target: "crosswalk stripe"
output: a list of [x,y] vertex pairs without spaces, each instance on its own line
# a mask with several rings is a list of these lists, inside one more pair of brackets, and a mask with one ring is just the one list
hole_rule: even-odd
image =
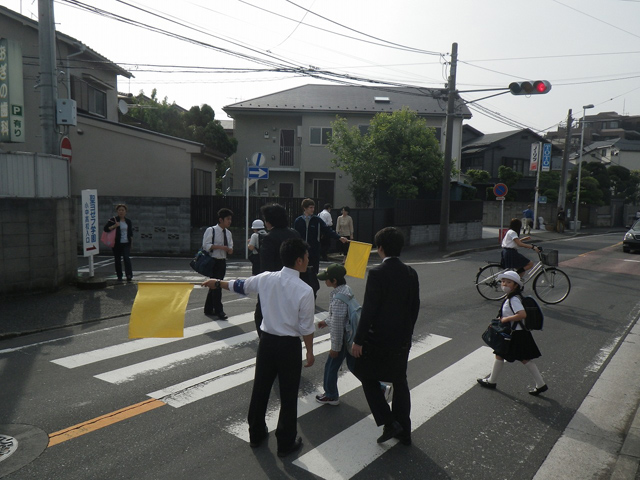
[[184,328],[184,337],[166,338],[145,338],[98,349],[53,360],[51,362],[71,369],[101,361],[110,359],[151,348],[179,341],[199,335],[202,335],[251,322],[255,319],[252,311],[244,314],[231,317],[223,324],[216,322],[210,322],[190,327]]
[[[349,479],[375,460],[396,444],[397,440],[393,439],[383,444],[377,444],[376,439],[382,431],[376,426],[372,414],[331,438],[324,443],[295,460],[293,464],[326,480],[340,480]],[[476,378],[486,373],[491,352],[488,347],[481,347],[428,380],[411,390],[412,402],[412,431],[418,428],[474,386]]]
[[[429,335],[422,339],[415,340],[410,351],[409,359],[410,361],[426,353],[451,340],[450,338],[437,335]],[[298,419],[314,410],[323,406],[314,400],[317,392],[300,397],[298,403]],[[345,373],[338,378],[338,389],[341,395],[345,395],[349,392],[361,386],[360,382],[352,373]],[[249,435],[246,421],[237,422],[225,428],[225,430],[243,440],[249,443]],[[278,421],[280,402],[272,402],[271,407],[268,411],[265,419],[269,431],[275,431]],[[319,389],[323,388],[320,384]]]
[[[178,408],[249,382],[254,379],[256,358],[253,358],[181,383],[177,385],[148,394],[151,398],[159,399],[171,406]],[[329,333],[314,339],[314,356],[329,351],[331,346]],[[303,346],[303,352],[307,351]]]

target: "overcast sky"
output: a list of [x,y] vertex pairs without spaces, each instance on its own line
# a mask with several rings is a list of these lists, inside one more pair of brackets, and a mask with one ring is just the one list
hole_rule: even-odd
[[[227,118],[222,106],[321,80],[297,73],[312,66],[325,78],[341,76],[426,87],[443,87],[447,80],[452,42],[458,43],[457,86],[463,98],[471,101],[497,92],[463,93],[467,90],[506,87],[511,81],[546,79],[553,84],[550,94],[528,97],[505,94],[471,104],[473,118],[467,123],[488,134],[527,126],[536,131],[555,130],[559,122],[564,122],[570,107],[575,118],[582,115],[582,105],[595,104],[590,113],[609,111],[640,116],[640,0],[449,0],[443,1],[421,0],[165,0],[56,0],[54,4],[56,29],[79,40],[135,75],[131,81],[119,76],[119,91],[149,94],[155,86],[159,95],[186,108],[207,103],[213,107],[219,120]],[[37,20],[38,0],[0,0],[2,5]],[[155,32],[104,16],[108,13],[164,32]],[[90,12],[80,6],[102,9],[102,15]],[[225,69],[249,69],[244,73]]]

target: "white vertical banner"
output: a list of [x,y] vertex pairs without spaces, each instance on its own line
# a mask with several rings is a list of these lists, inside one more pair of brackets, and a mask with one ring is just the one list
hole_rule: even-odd
[[99,233],[100,229],[98,217],[98,203],[97,190],[93,189],[82,190],[81,195],[82,209],[81,207],[82,217],[82,222],[83,253],[85,257],[91,257],[99,253]]
[[530,171],[538,171],[538,167],[540,162],[541,154],[541,142],[531,143],[530,169]]

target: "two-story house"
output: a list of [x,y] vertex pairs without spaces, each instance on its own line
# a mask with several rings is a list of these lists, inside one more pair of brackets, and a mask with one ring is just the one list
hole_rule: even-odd
[[[262,166],[269,168],[269,178],[249,187],[253,194],[268,196],[319,198],[336,206],[355,205],[355,201],[349,189],[350,177],[342,171],[334,168],[331,163],[332,154],[326,146],[332,131],[332,122],[339,116],[347,119],[350,126],[357,126],[365,133],[372,117],[379,113],[390,113],[405,107],[415,111],[434,129],[440,141],[446,125],[446,110],[445,91],[437,89],[329,85],[306,85],[225,106],[223,110],[234,119],[234,135],[238,140],[238,151],[233,157],[233,183],[230,194],[242,195],[244,191],[247,165],[255,153],[262,153],[266,159]],[[467,107],[459,102],[453,130],[453,159],[460,159],[462,121],[472,117]],[[444,140],[440,144],[444,151]]]

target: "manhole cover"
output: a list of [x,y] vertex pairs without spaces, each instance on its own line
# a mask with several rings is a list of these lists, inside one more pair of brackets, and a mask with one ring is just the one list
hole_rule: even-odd
[[7,459],[10,456],[17,450],[18,446],[18,441],[13,437],[6,435],[0,434],[0,462]]

